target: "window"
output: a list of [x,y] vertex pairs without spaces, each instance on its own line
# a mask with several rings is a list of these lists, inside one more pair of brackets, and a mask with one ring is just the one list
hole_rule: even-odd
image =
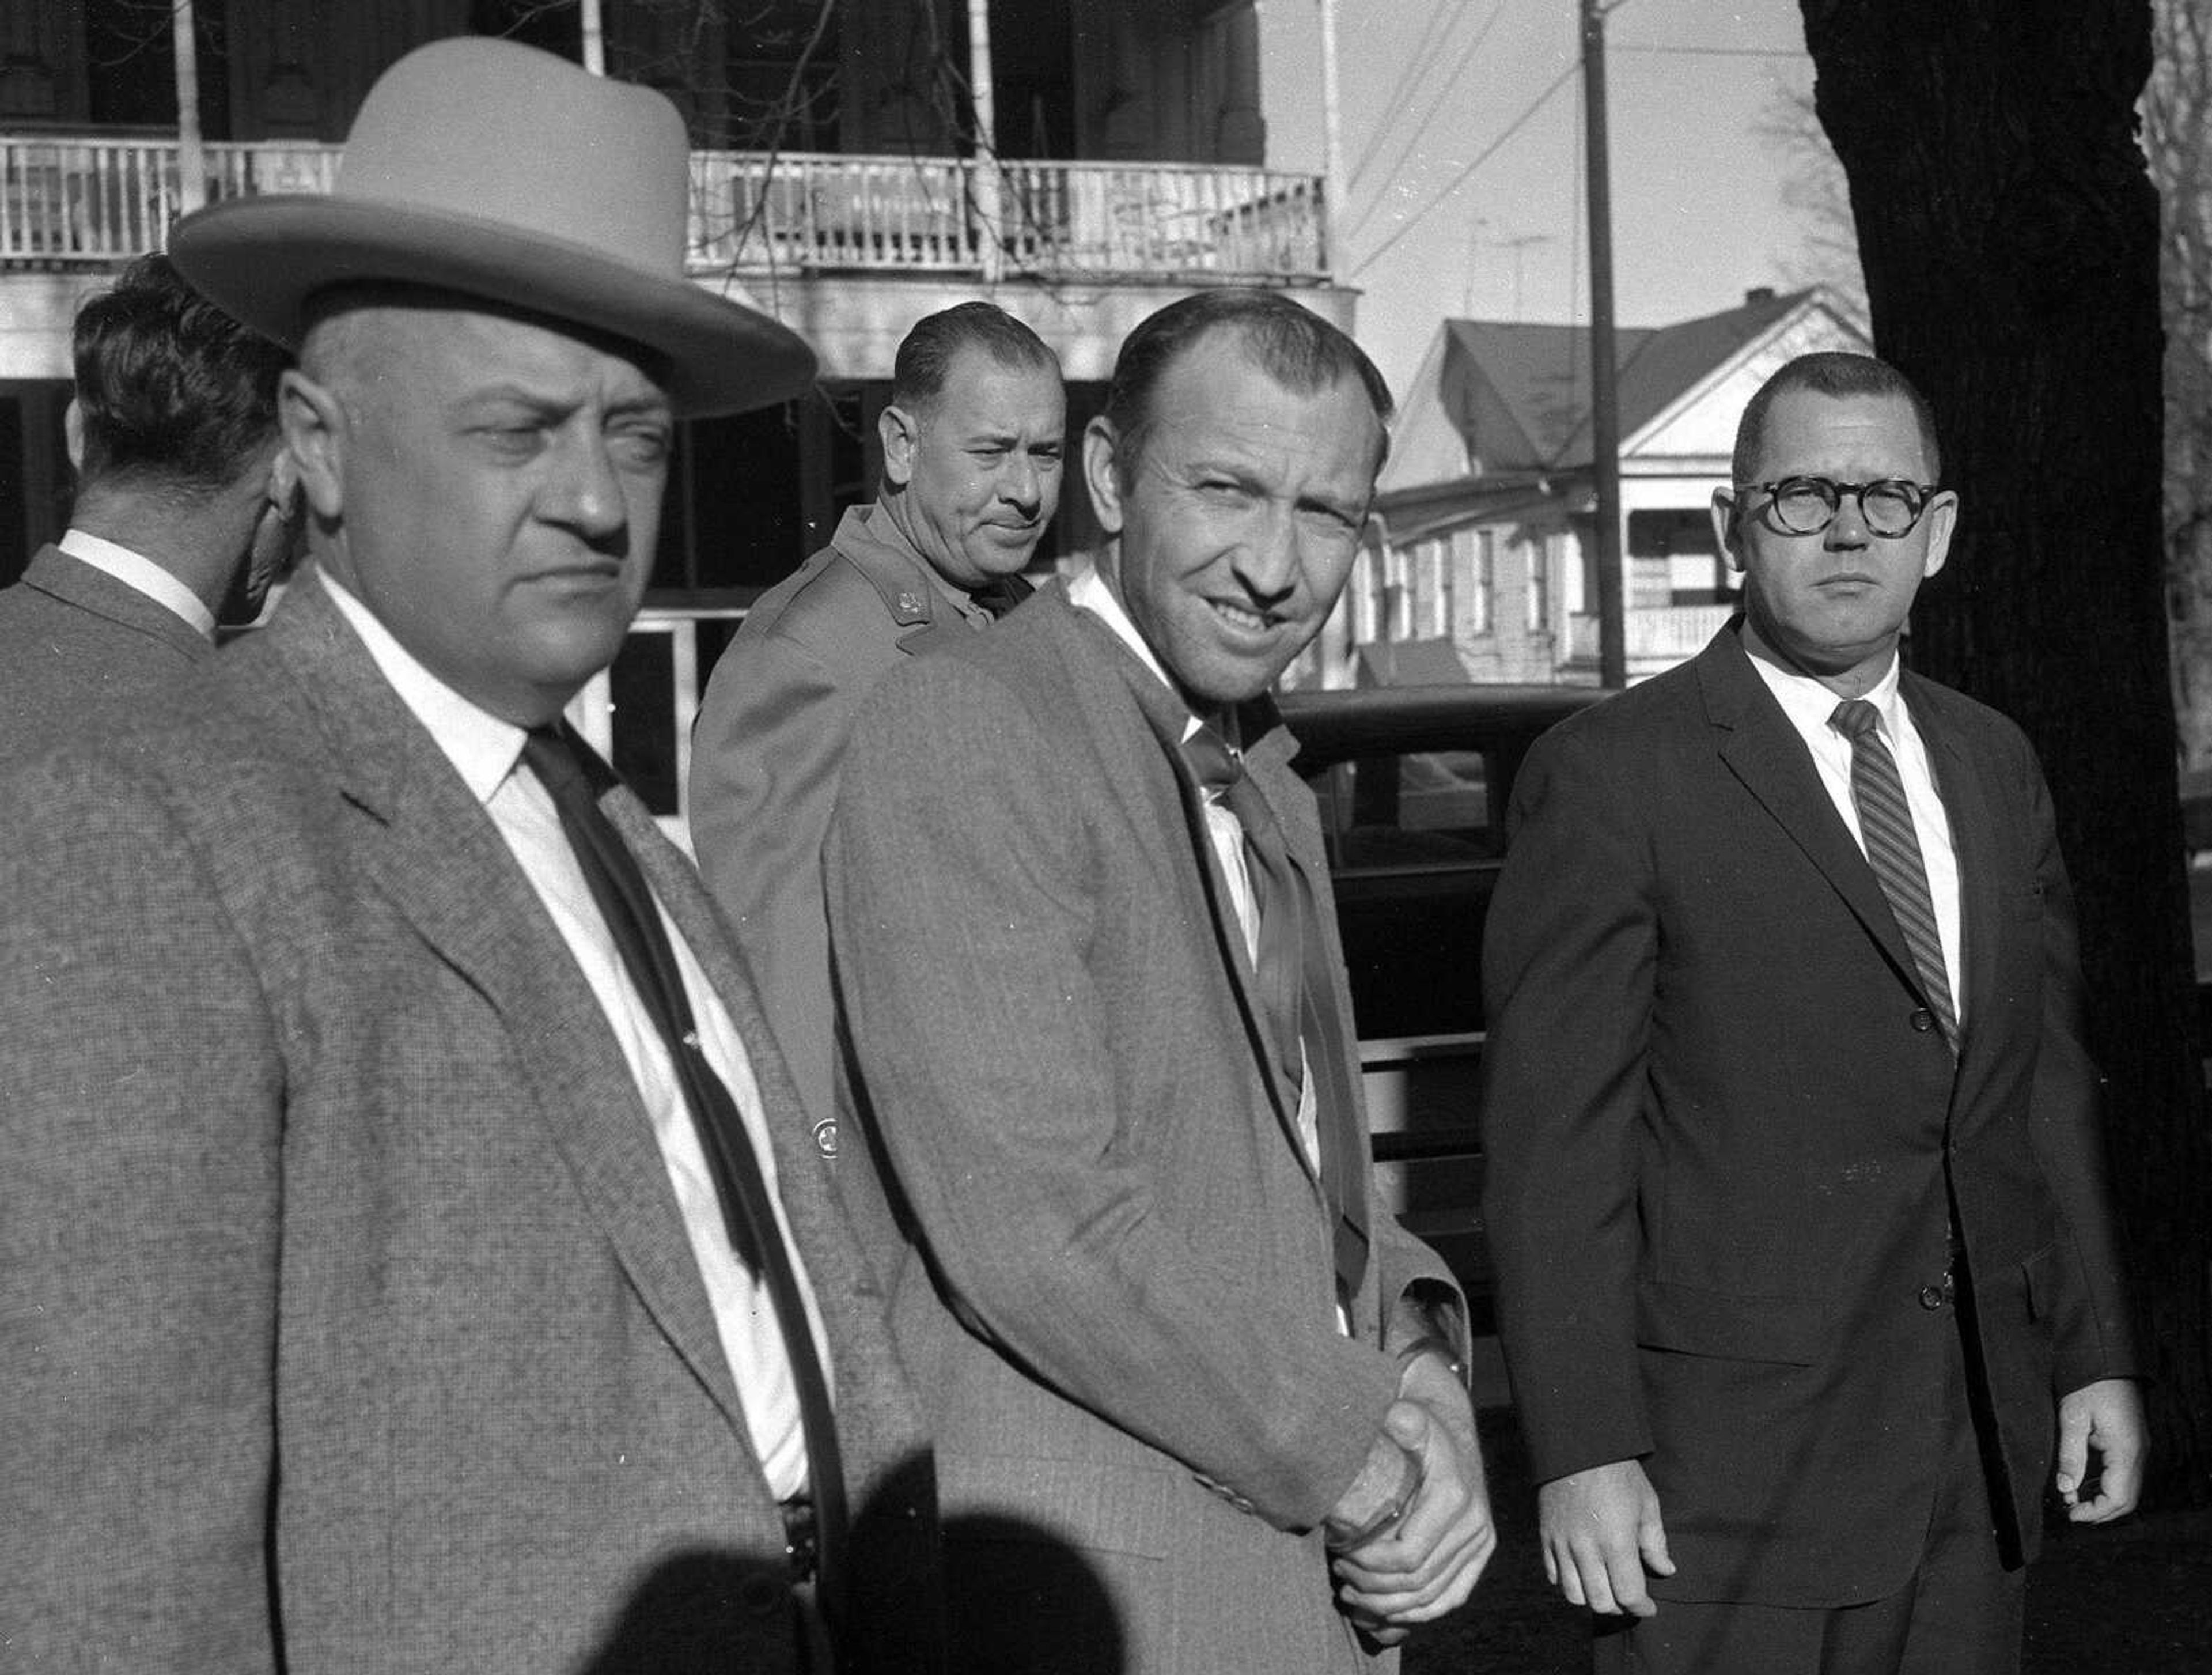
[[1707,605],[1727,600],[1730,593],[1727,567],[1717,548],[1708,509],[1701,508],[1633,510],[1628,516],[1628,547],[1638,608]]
[[1546,535],[1540,540],[1528,542],[1527,606],[1527,627],[1531,633],[1546,630],[1550,621],[1549,575],[1562,539],[1556,535]]

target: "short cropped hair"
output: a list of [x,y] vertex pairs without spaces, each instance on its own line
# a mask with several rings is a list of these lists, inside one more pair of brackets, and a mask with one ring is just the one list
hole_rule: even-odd
[[1115,432],[1115,471],[1125,486],[1132,481],[1158,387],[1174,361],[1213,332],[1233,332],[1249,360],[1284,387],[1303,393],[1319,393],[1349,377],[1357,381],[1367,396],[1377,421],[1382,446],[1376,462],[1378,472],[1389,448],[1388,426],[1395,409],[1387,383],[1369,356],[1344,332],[1277,290],[1229,288],[1199,292],[1160,308],[1138,325],[1121,346],[1103,413]]
[[73,334],[75,394],[82,431],[82,476],[86,482],[134,478],[155,480],[196,493],[219,492],[258,465],[277,436],[277,382],[291,360],[286,350],[248,330],[191,288],[164,255],[152,253],[132,261],[112,288],[87,301],[76,315]]
[[1739,421],[1731,466],[1733,481],[1740,486],[1753,482],[1759,466],[1767,413],[1779,395],[1802,389],[1835,399],[1858,397],[1893,397],[1905,400],[1915,416],[1929,482],[1942,481],[1942,455],[1932,410],[1920,392],[1900,371],[1874,356],[1844,351],[1819,351],[1796,356],[1776,371],[1748,401]]
[[1056,355],[1028,325],[988,302],[971,301],[927,315],[915,324],[896,350],[890,404],[912,411],[923,408],[943,393],[957,356],[963,348],[975,348],[1007,368],[1034,367],[1059,377],[1062,368]]

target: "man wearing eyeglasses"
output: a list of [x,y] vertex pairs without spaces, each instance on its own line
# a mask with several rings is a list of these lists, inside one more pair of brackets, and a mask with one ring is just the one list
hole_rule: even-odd
[[2020,730],[1984,706],[1899,668],[1899,642],[1918,587],[1944,565],[1957,515],[1925,402],[1898,372],[1869,356],[1819,353],[1788,362],[1749,402],[1713,515],[1717,537],[1744,578],[1744,609],[1693,661],[1563,724],[1533,750],[1516,786],[1513,839],[1486,928],[1486,1200],[1503,1336],[1536,1479],[1547,1574],[1594,1617],[1596,1669],[1662,1675],[1999,1675],[2019,1668],[2023,1566],[2037,1552],[2046,1480],[2077,1523],[2108,1522],[2134,1506],[2145,1437],[2106,1193],[2095,1072],[2083,1051],[2073,907],[2042,775]]

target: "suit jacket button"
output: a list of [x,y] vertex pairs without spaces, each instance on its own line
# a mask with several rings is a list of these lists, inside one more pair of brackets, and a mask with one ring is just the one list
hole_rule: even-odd
[[1913,1010],[1909,1020],[1911,1027],[1916,1032],[1926,1033],[1936,1028],[1936,1021],[1931,1011],[1924,1008]]
[[1940,1286],[1928,1285],[1921,1288],[1917,1294],[1917,1300],[1923,1309],[1932,1312],[1941,1310],[1944,1301],[1944,1292]]
[[836,1118],[825,1118],[815,1124],[812,1129],[812,1136],[819,1154],[826,1158],[835,1158],[838,1152],[838,1126]]

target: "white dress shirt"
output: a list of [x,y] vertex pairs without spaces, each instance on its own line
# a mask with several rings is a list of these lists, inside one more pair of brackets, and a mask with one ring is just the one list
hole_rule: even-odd
[[165,569],[136,551],[77,528],[70,528],[57,545],[60,551],[146,596],[182,618],[204,638],[213,641],[216,626],[214,614],[192,590]]
[[[624,1055],[666,1171],[710,1305],[756,1453],[775,1496],[788,1500],[807,1488],[807,1459],[796,1386],[774,1305],[764,1282],[747,1271],[731,1247],[714,1181],[665,1045],[629,979],[543,783],[520,760],[525,732],[465,699],[422,666],[358,600],[319,569],[316,574],[400,698],[419,719],[485,809],[547,909],[598,1000]],[[818,1356],[830,1377],[827,1342],[816,1300],[777,1191],[775,1165],[759,1096],[742,1041],[682,934],[663,907],[660,918],[677,959],[708,1062],[727,1086],[741,1114],[795,1270]]]
[[[1893,654],[1887,671],[1864,697],[1878,710],[1880,733],[1896,761],[1922,854],[1956,1019],[1963,1024],[1966,1015],[1961,961],[1962,939],[1960,869],[1947,812],[1937,789],[1926,746],[1899,691],[1899,667]],[[1755,669],[1809,749],[1823,785],[1862,854],[1866,847],[1850,787],[1853,745],[1829,723],[1841,696],[1816,679],[1784,667],[1752,644],[1753,634],[1746,628],[1747,649]]]

